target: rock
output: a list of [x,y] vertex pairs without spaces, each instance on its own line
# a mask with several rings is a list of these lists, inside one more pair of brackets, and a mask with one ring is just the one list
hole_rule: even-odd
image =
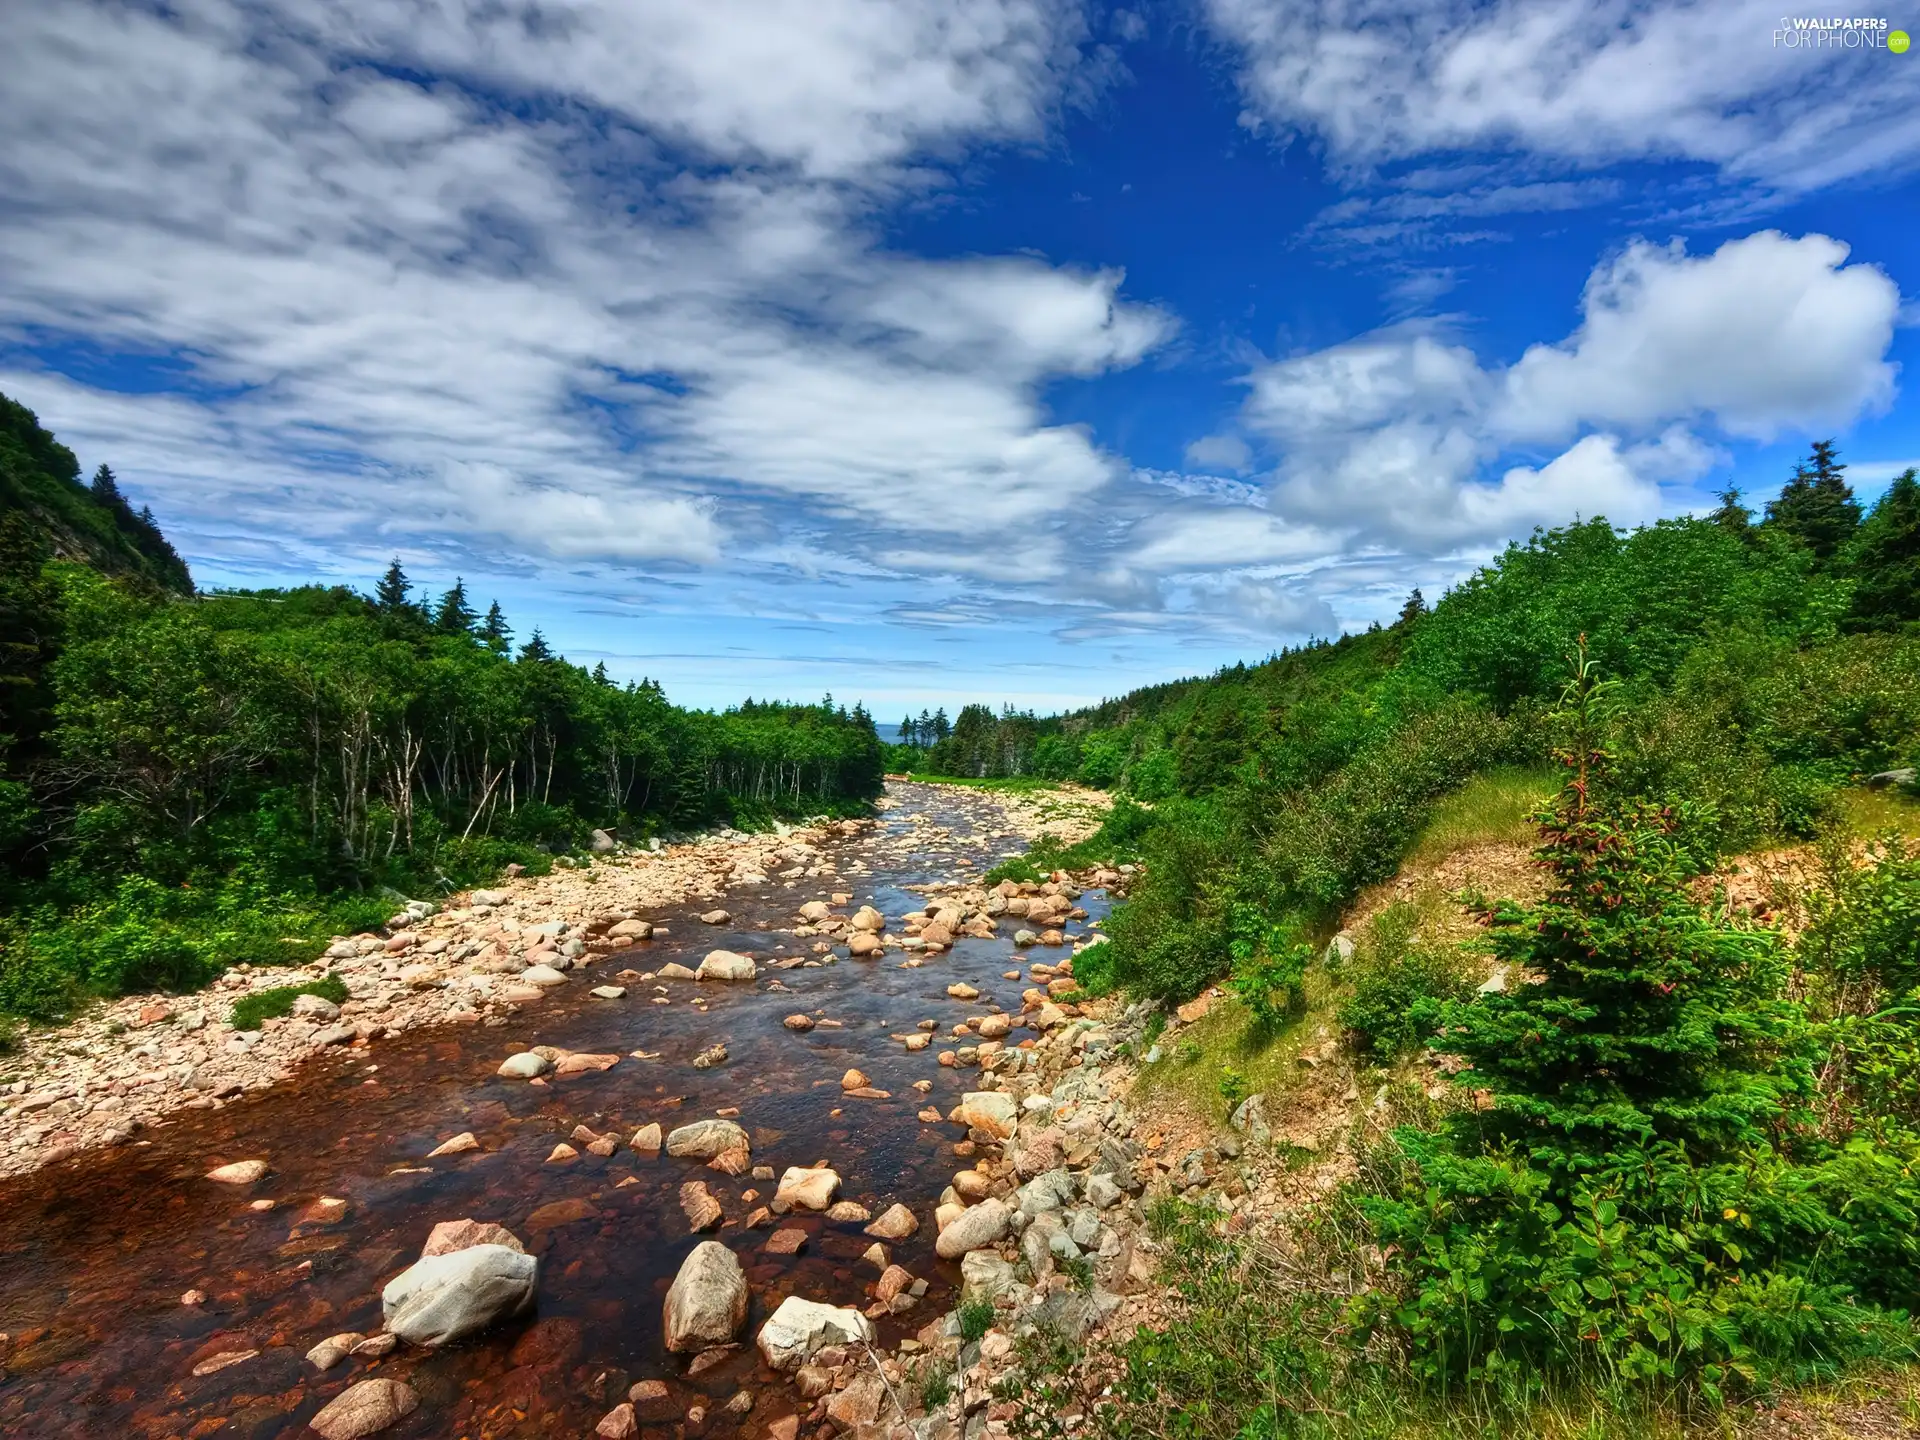
[[545,1058],[531,1051],[526,1051],[511,1056],[498,1067],[496,1075],[507,1078],[532,1079],[543,1075],[552,1069],[552,1063]]
[[417,1408],[418,1400],[414,1391],[404,1383],[383,1378],[359,1381],[337,1396],[316,1414],[309,1423],[311,1428],[326,1440],[358,1440],[390,1426]]
[[633,1403],[622,1402],[596,1424],[595,1434],[608,1440],[633,1440],[641,1434]]
[[693,1068],[705,1070],[723,1064],[729,1057],[729,1052],[724,1043],[717,1043],[696,1055],[692,1062]]
[[602,1072],[611,1068],[618,1063],[620,1056],[616,1054],[574,1052],[561,1055],[554,1061],[554,1075],[559,1076],[568,1076],[585,1073]]
[[469,903],[474,906],[486,906],[495,907],[509,903],[511,897],[510,892],[503,890],[476,890],[469,893]]
[[861,1258],[864,1262],[871,1264],[884,1273],[890,1264],[890,1257],[885,1246],[876,1241],[863,1251]]
[[871,906],[861,906],[852,917],[849,922],[852,929],[865,932],[878,933],[885,929],[885,918]]
[[673,1352],[700,1350],[730,1343],[745,1322],[748,1304],[747,1280],[736,1256],[726,1245],[710,1240],[696,1246],[683,1262],[664,1300],[663,1319],[666,1349]]
[[547,1163],[561,1163],[577,1158],[579,1152],[569,1144],[563,1142],[555,1145],[547,1158]]
[[592,988],[589,993],[591,997],[604,1000],[619,1000],[626,997],[627,991],[625,987],[614,985],[605,985]]
[[695,971],[674,962],[669,962],[659,968],[656,974],[656,978],[664,980],[693,980],[697,978]]
[[963,1299],[968,1302],[983,1300],[990,1301],[1010,1291],[1015,1283],[1012,1265],[997,1253],[984,1249],[968,1253],[963,1257],[961,1265]]
[[1911,787],[1916,785],[1920,770],[1915,767],[1902,767],[1872,774],[1866,781],[1867,788],[1871,790],[1899,787]]
[[868,931],[856,931],[847,939],[849,954],[854,958],[864,958],[879,954],[885,948],[878,936]]
[[790,1206],[817,1211],[827,1210],[840,1184],[840,1176],[829,1167],[790,1167],[782,1175],[776,1191],[775,1203],[783,1201]]
[[662,1147],[662,1128],[658,1122],[650,1122],[636,1131],[630,1142],[633,1149],[644,1154],[657,1154]]
[[651,938],[653,927],[651,923],[643,920],[630,919],[616,922],[607,932],[609,938],[617,940],[643,941]]
[[1000,1091],[966,1092],[961,1103],[948,1115],[951,1122],[979,1130],[997,1139],[1005,1140],[1012,1137],[1017,1126],[1018,1106],[1010,1094]]
[[912,1211],[903,1204],[895,1203],[865,1228],[864,1233],[882,1239],[896,1241],[911,1237],[918,1230],[918,1222]]
[[850,1068],[842,1075],[841,1084],[842,1092],[865,1088],[870,1085],[870,1078],[857,1068]]
[[422,1259],[387,1284],[382,1294],[382,1306],[388,1329],[411,1343],[433,1348],[479,1333],[497,1322],[527,1313],[535,1303],[538,1266],[534,1257],[500,1244],[484,1244]]
[[1004,1039],[1011,1031],[1011,1019],[1003,1014],[994,1014],[983,1017],[975,1027],[982,1039]]
[[429,1153],[428,1158],[438,1158],[477,1150],[481,1148],[477,1139],[472,1132],[463,1132],[443,1142]]
[[590,841],[590,849],[593,854],[609,854],[617,850],[617,843],[612,835],[603,829],[596,828],[591,832]]
[[301,994],[294,999],[289,1013],[294,1017],[329,1023],[339,1018],[341,1012],[338,1005],[322,996],[313,994]]
[[709,1161],[729,1151],[750,1149],[748,1133],[734,1121],[723,1119],[702,1119],[676,1128],[667,1136],[665,1147],[669,1156]]
[[598,1218],[598,1211],[588,1200],[575,1197],[546,1203],[534,1209],[527,1217],[526,1226],[534,1232]]
[[423,1258],[456,1252],[484,1244],[499,1245],[515,1251],[525,1252],[523,1244],[512,1232],[497,1224],[464,1218],[439,1222],[434,1226],[421,1253]]
[[720,1204],[702,1181],[687,1181],[680,1186],[679,1202],[690,1227],[696,1233],[717,1226],[725,1215]]
[[831,907],[826,901],[814,900],[803,904],[798,911],[799,917],[807,924],[817,924],[830,918],[832,913]]
[[325,1372],[345,1358],[364,1337],[356,1332],[344,1332],[327,1338],[316,1345],[306,1353],[305,1359],[319,1371]]
[[758,1333],[757,1344],[768,1365],[775,1370],[792,1370],[803,1364],[824,1346],[843,1345],[858,1340],[871,1343],[876,1336],[871,1323],[856,1309],[830,1306],[791,1295],[780,1304]]
[[755,979],[757,968],[755,961],[749,957],[725,950],[715,950],[705,957],[695,973],[696,979],[735,982],[749,982]]
[[861,1371],[845,1387],[829,1397],[826,1404],[827,1416],[843,1431],[850,1431],[877,1421],[886,1396],[885,1383],[879,1375],[869,1371]]
[[1100,1209],[1108,1208],[1119,1200],[1122,1192],[1111,1176],[1103,1173],[1095,1173],[1088,1176],[1085,1183],[1085,1194],[1089,1203]]
[[733,917],[730,912],[722,908],[717,908],[703,913],[698,917],[702,923],[715,926],[725,925],[731,922]]
[[809,1238],[806,1231],[795,1228],[784,1228],[773,1231],[769,1236],[764,1247],[767,1254],[787,1256],[801,1253],[806,1247]]
[[952,1185],[955,1192],[970,1204],[987,1198],[992,1193],[992,1182],[991,1177],[977,1170],[970,1169],[958,1172],[953,1178]]
[[797,1013],[786,1017],[783,1023],[788,1030],[800,1033],[804,1033],[815,1028],[815,1021],[808,1015]]
[[[886,1263],[875,1289],[876,1298],[883,1302],[891,1302],[895,1296],[910,1290],[913,1284],[913,1276],[898,1264]],[[872,1249],[880,1249],[877,1245]]]
[[977,999],[980,993],[977,988],[963,982],[957,982],[947,987],[946,992],[950,997],[962,1000],[970,1000]]
[[547,964],[533,964],[520,973],[519,979],[524,983],[545,988],[561,985],[567,983],[567,977],[560,971]]
[[260,1352],[256,1349],[238,1351],[225,1351],[217,1353],[193,1366],[191,1373],[194,1377],[204,1377],[256,1358]]
[[826,1212],[826,1219],[838,1223],[862,1223],[871,1219],[871,1213],[865,1206],[851,1200],[841,1200],[830,1206]]
[[937,1255],[945,1259],[956,1259],[972,1251],[996,1244],[1007,1232],[1011,1215],[1008,1209],[999,1199],[990,1198],[962,1212],[938,1236],[935,1247]]
[[222,1165],[207,1173],[205,1178],[216,1183],[231,1185],[251,1184],[263,1178],[268,1172],[269,1168],[266,1162],[261,1160],[247,1160]]
[[312,1201],[301,1213],[295,1223],[301,1226],[328,1226],[336,1224],[345,1218],[348,1211],[348,1203],[343,1197],[321,1196]]

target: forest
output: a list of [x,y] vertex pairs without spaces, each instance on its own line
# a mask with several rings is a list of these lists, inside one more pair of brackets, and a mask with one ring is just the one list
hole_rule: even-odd
[[698,827],[862,810],[880,788],[885,753],[864,708],[749,701],[722,714],[677,708],[652,681],[621,685],[558,657],[537,629],[518,644],[497,603],[480,613],[457,576],[437,597],[418,592],[396,560],[370,597],[339,586],[199,593],[150,514],[133,512],[105,466],[85,485],[73,457],[23,408],[0,397],[0,949],[0,1015],[55,1016],[89,993],[197,984],[231,963],[307,955],[314,940],[386,918],[394,893],[433,896],[496,876],[510,862],[540,869],[587,847],[597,827],[625,844]]
[[[1240,1238],[1175,1200],[1153,1214],[1180,1306],[1100,1360],[1107,1434],[1176,1437],[1734,1434],[1728,1406],[1913,1365],[1920,1350],[1920,826],[1920,486],[1910,470],[1863,508],[1832,445],[1820,443],[1759,516],[1730,491],[1715,512],[1623,532],[1600,518],[1531,536],[1429,606],[1415,593],[1395,623],[1064,716],[1050,732],[1081,778],[1122,792],[1104,831],[1071,848],[1045,842],[1003,874],[1127,858],[1146,865],[1102,944],[1076,959],[1079,986],[1174,1004],[1220,984],[1228,1007],[1147,1069],[1223,1119],[1251,1093],[1309,1083],[1292,1057],[1316,1035],[1339,1035],[1372,1102],[1345,1181],[1287,1218],[1284,1245]],[[1447,831],[1532,849],[1545,893],[1522,903],[1465,892],[1391,901],[1330,943],[1356,899]],[[1793,853],[1798,881],[1736,906],[1719,875],[1736,856]]]

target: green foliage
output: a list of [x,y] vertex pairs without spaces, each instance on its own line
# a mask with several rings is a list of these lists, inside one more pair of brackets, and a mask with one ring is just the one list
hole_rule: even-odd
[[277,987],[244,995],[232,1006],[230,1024],[237,1031],[257,1030],[265,1019],[283,1017],[291,1012],[295,1000],[302,995],[315,995],[339,1005],[349,998],[345,985],[337,976],[327,976],[319,981],[297,986]]
[[961,1305],[957,1311],[960,1333],[963,1344],[977,1343],[994,1325],[997,1314],[990,1300],[975,1300]]
[[1230,1111],[1246,1098],[1249,1092],[1245,1076],[1236,1068],[1228,1066],[1223,1071],[1218,1084],[1218,1093]]
[[1920,481],[1911,467],[1892,482],[1859,530],[1854,560],[1856,579],[1852,610],[1858,622],[1866,626],[1888,626],[1920,621]]
[[1814,442],[1809,460],[1797,466],[1793,477],[1766,509],[1765,529],[1782,534],[1823,561],[1834,559],[1851,538],[1861,522],[1861,509],[1841,473],[1848,467],[1837,461],[1832,441]]
[[922,1407],[929,1414],[939,1411],[946,1406],[953,1393],[952,1376],[941,1366],[934,1364],[920,1369],[918,1381],[918,1392]]
[[1432,1035],[1443,1003],[1468,999],[1475,989],[1455,947],[1419,937],[1420,912],[1407,902],[1396,902],[1374,916],[1356,945],[1352,959],[1341,971],[1352,992],[1338,1010],[1339,1023],[1353,1036],[1356,1045],[1384,1064],[1426,1043]]

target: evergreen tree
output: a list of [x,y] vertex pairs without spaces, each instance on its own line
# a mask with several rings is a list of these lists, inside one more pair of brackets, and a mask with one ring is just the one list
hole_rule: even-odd
[[375,604],[378,609],[390,615],[396,615],[411,608],[408,602],[411,584],[404,572],[397,554],[376,587]]
[[932,732],[936,743],[946,740],[953,730],[943,706],[935,711],[932,722]]
[[115,474],[107,464],[101,463],[95,472],[88,490],[95,501],[118,514],[123,511],[131,512],[118,486]]
[[548,662],[555,658],[554,652],[537,626],[528,641],[522,646],[519,657],[521,661]]
[[598,686],[611,687],[613,683],[603,661],[597,663],[591,677]]
[[1735,487],[1730,486],[1718,494],[1720,505],[1707,517],[1711,522],[1742,538],[1748,537],[1752,527],[1752,511],[1742,503],[1741,492]]
[[434,612],[434,629],[444,634],[469,634],[477,617],[467,599],[463,580],[457,576],[454,586],[444,594]]
[[915,744],[915,722],[909,713],[904,717],[899,726],[900,743],[911,745]]
[[1823,560],[1831,560],[1854,534],[1860,524],[1861,508],[1844,478],[1845,465],[1837,461],[1832,441],[1814,442],[1809,460],[1796,466],[1794,477],[1767,508],[1767,525],[1803,545]]
[[1398,617],[1397,624],[1405,627],[1429,612],[1421,590],[1417,586],[1412,591],[1404,603]]
[[1854,614],[1870,626],[1891,625],[1920,620],[1920,481],[1911,467],[1894,480],[1861,527],[1854,554],[1857,582],[1854,598]]
[[513,633],[506,621],[499,603],[495,600],[490,603],[489,609],[481,626],[480,637],[491,649],[504,654],[510,645]]

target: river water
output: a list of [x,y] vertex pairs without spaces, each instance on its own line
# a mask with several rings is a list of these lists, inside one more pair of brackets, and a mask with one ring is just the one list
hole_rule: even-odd
[[[933,1257],[932,1202],[957,1168],[958,1127],[916,1119],[926,1104],[947,1112],[978,1073],[938,1066],[943,1041],[911,1054],[895,1039],[928,1018],[947,1028],[993,1001],[1017,1013],[1025,982],[1002,978],[1018,961],[1010,937],[968,940],[914,970],[900,956],[762,973],[754,986],[699,985],[706,1010],[687,1003],[696,986],[670,983],[671,1006],[648,1003],[654,987],[631,982],[626,1001],[596,1002],[585,991],[623,968],[647,971],[724,946],[767,959],[808,952],[810,941],[785,933],[800,902],[847,890],[893,922],[925,901],[904,886],[976,876],[1020,843],[975,796],[902,783],[873,834],[822,844],[840,874],[731,892],[727,930],[695,924],[692,904],[651,914],[671,935],[605,959],[501,1028],[451,1024],[316,1058],[280,1085],[213,1111],[183,1111],[141,1145],[91,1153],[0,1185],[0,1329],[14,1337],[0,1373],[0,1435],[293,1437],[329,1398],[372,1374],[406,1380],[421,1407],[382,1435],[397,1437],[585,1436],[639,1378],[671,1384],[673,1419],[646,1432],[755,1435],[805,1405],[760,1363],[750,1337],[786,1294],[864,1308],[877,1272],[859,1258],[871,1241],[860,1228],[801,1213],[777,1221],[811,1236],[797,1257],[764,1253],[769,1228],[741,1228],[774,1185],[628,1149],[623,1140],[651,1120],[666,1128],[737,1105],[758,1165],[833,1164],[846,1196],[878,1211],[900,1199],[922,1220],[917,1236],[889,1247],[895,1260],[932,1286],[917,1310],[879,1324],[883,1341],[913,1332],[949,1307],[958,1269]],[[462,1216],[505,1224],[541,1259],[537,1314],[455,1348],[349,1359],[320,1375],[302,1357],[337,1331],[379,1331],[382,1285],[417,1256],[434,1222]],[[694,1237],[677,1202],[680,1183],[704,1179],[728,1216],[717,1236],[740,1255],[754,1299],[740,1351],[694,1378],[662,1348],[661,1301]],[[614,1068],[536,1085],[493,1077],[504,1056],[534,1043],[623,1056]],[[548,1153],[580,1124],[623,1139],[614,1156],[547,1164]],[[202,1178],[216,1163],[268,1158],[271,1176],[237,1191]],[[301,1226],[300,1212],[323,1194],[349,1202],[339,1224]],[[839,1079],[853,1065],[891,1099],[843,1099]],[[484,1152],[425,1160],[441,1139],[470,1129]],[[796,1010],[843,1022],[797,1036],[780,1022]],[[197,1378],[193,1368],[214,1354],[254,1350],[255,1357]],[[744,1422],[720,1409],[742,1387],[757,1395]],[[722,1040],[729,1062],[699,1071],[691,1057]],[[543,1225],[535,1212],[566,1200],[576,1218]],[[962,978],[983,992],[965,1005],[944,993]],[[1091,891],[1079,902],[1098,917],[1104,897]],[[694,1404],[709,1412],[698,1427],[681,1419]],[[207,1293],[200,1307],[180,1303],[190,1287]]]

